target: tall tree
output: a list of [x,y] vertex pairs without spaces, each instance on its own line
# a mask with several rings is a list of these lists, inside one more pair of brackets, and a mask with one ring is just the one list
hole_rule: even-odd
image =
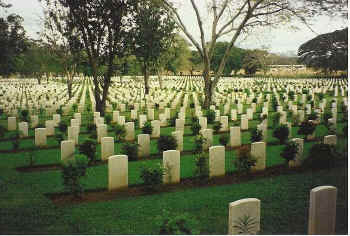
[[[196,23],[200,32],[200,41],[197,41],[193,35],[188,29],[178,11],[172,1],[168,0],[164,0],[165,4],[175,20],[178,26],[196,48],[202,58],[204,69],[203,67],[204,88],[205,98],[204,105],[207,109],[211,103],[213,94],[216,86],[224,70],[230,52],[239,36],[255,27],[276,26],[280,23],[288,21],[294,16],[300,17],[304,22],[307,14],[295,4],[287,0],[224,0],[219,2],[215,0],[206,1],[208,7],[209,15],[206,11],[206,18],[211,20],[211,30],[210,43],[207,44],[205,38],[205,28],[203,24],[204,19],[201,15],[198,5],[195,0],[190,0],[191,5],[196,16],[197,21]],[[219,67],[214,72],[213,80],[210,75],[211,67],[211,62],[216,42],[224,36],[229,36],[231,39],[220,62]]]
[[145,94],[149,94],[149,77],[150,71],[155,69],[155,67],[159,65],[160,56],[170,48],[171,44],[175,37],[175,24],[172,18],[167,14],[166,10],[159,1],[151,0],[136,1],[135,8],[135,14],[133,18],[135,26],[132,30],[132,49],[133,53],[140,62],[141,63],[144,77]]
[[337,30],[333,32],[320,35],[308,41],[299,47],[298,51],[299,61],[310,67],[318,69],[323,69],[325,72],[330,71],[343,70],[347,70],[348,66],[348,28],[341,30]]
[[[230,50],[229,54],[227,58],[227,62],[225,65],[223,72],[224,75],[230,75],[233,70],[235,74],[242,68],[243,60],[245,54],[245,50],[240,48],[234,47]],[[229,42],[217,42],[214,48],[213,55],[211,62],[211,68],[216,71],[219,68],[221,60],[223,57],[225,53],[227,47],[229,46]]]
[[[15,72],[16,65],[15,58],[19,55],[27,48],[26,41],[25,31],[22,25],[23,21],[22,17],[16,14],[11,14],[6,17],[0,17],[0,74],[6,77]],[[1,6],[8,7],[10,6],[3,3],[2,2]]]
[[[116,70],[114,60],[116,56],[121,56],[125,51],[128,34],[127,32],[131,22],[128,13],[130,13],[129,0],[46,0],[46,4],[50,6],[48,15],[55,20],[58,28],[64,28],[68,29],[63,36],[69,41],[74,41],[79,40],[88,57],[88,63],[91,68],[91,72],[93,79],[94,87],[94,92],[96,103],[96,111],[99,111],[104,117],[107,96],[109,88],[111,84],[111,79]],[[65,17],[59,17],[62,12]]]
[[242,66],[245,71],[246,74],[251,75],[255,74],[258,70],[263,70],[265,74],[267,70],[267,60],[268,52],[264,50],[254,49],[256,50],[247,50],[243,60],[243,64]]

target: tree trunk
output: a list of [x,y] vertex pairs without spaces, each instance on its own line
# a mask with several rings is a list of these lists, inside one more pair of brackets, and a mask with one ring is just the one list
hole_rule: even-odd
[[203,104],[205,109],[208,109],[210,106],[212,99],[212,82],[211,80],[209,63],[204,63],[203,78],[204,76],[204,93],[205,97],[204,104]]
[[41,76],[37,76],[38,83],[40,86],[41,82]]
[[67,86],[69,98],[69,101],[72,97],[72,80],[71,82],[69,78],[67,81]]
[[145,94],[149,94],[149,76],[148,69],[146,65],[144,65],[144,80],[145,90]]

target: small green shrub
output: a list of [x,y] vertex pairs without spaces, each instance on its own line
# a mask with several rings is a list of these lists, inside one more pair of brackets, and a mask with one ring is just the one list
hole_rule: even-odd
[[335,147],[327,144],[321,144],[314,144],[311,148],[308,157],[305,159],[303,164],[313,169],[324,168],[330,168],[334,166],[337,160],[338,155],[335,149]]
[[226,146],[228,143],[229,139],[229,135],[227,134],[222,134],[219,138],[219,143],[224,146]]
[[194,153],[196,153],[197,154],[202,152],[203,150],[203,145],[206,141],[206,140],[202,135],[198,135],[194,137]]
[[175,138],[175,137],[168,135],[161,135],[159,139],[157,144],[159,152],[162,153],[163,151],[172,150],[176,150],[177,146],[177,142]]
[[156,218],[157,224],[160,229],[159,231],[159,235],[199,235],[200,231],[198,230],[199,224],[195,219],[188,214],[187,213],[183,213],[178,215],[170,214],[170,212],[166,210],[163,213],[163,215]]
[[82,185],[80,181],[81,177],[85,176],[86,174],[86,170],[88,161],[85,155],[77,155],[74,161],[69,161],[63,164],[62,172],[63,184],[66,190],[67,191],[71,193],[76,198],[81,198],[84,191],[83,185]]
[[307,121],[303,121],[300,125],[300,126],[298,130],[298,134],[301,135],[306,135],[304,136],[310,135],[315,131],[316,127],[313,123],[306,120]]
[[209,176],[209,159],[207,153],[201,152],[203,153],[198,154],[195,158],[195,166],[196,164],[195,172],[194,172],[196,176],[200,177],[201,180],[207,180]]
[[318,117],[317,113],[313,112],[308,116],[308,120],[316,120]]
[[127,143],[124,143],[121,149],[121,153],[128,156],[128,160],[131,161],[136,161],[138,157],[138,144],[136,143],[131,143],[125,142]]
[[208,123],[211,124],[214,122],[216,114],[215,115],[215,111],[211,110],[207,110],[206,114],[207,120]]
[[104,117],[105,120],[107,125],[110,125],[112,120],[112,115],[110,114],[106,114]]
[[298,144],[295,142],[291,141],[287,143],[283,149],[280,155],[281,155],[281,157],[285,159],[287,164],[290,162],[288,161],[294,160],[298,151]]
[[152,167],[146,166],[142,166],[141,173],[141,175],[140,176],[144,183],[145,189],[148,191],[157,191],[161,187],[163,180],[163,175],[165,174],[165,170],[160,164]]
[[250,139],[252,143],[257,142],[258,142],[262,141],[263,137],[262,131],[256,128],[252,129],[250,133],[251,135]]
[[4,137],[6,132],[6,128],[1,125],[0,126],[0,137],[3,138]]
[[77,111],[78,105],[77,104],[74,104],[72,105],[72,109],[75,113]]
[[213,125],[213,129],[215,134],[219,133],[220,130],[222,125],[221,122],[217,121],[215,121]]
[[284,144],[288,138],[289,133],[289,129],[288,129],[287,125],[281,125],[277,127],[273,132],[273,136],[277,138],[278,140],[279,138],[280,144]]
[[173,127],[177,126],[176,125],[176,119],[178,118],[174,117],[171,117],[169,120],[169,125]]
[[59,132],[55,134],[55,138],[58,144],[60,145],[62,141],[63,141],[65,137],[63,133]]
[[115,137],[115,141],[118,142],[124,141],[126,135],[126,131],[125,126],[119,125],[120,124],[115,124],[113,128],[114,130]]
[[272,119],[273,121],[273,127],[277,127],[279,125],[281,116],[281,113],[277,112],[273,115]]
[[20,115],[20,120],[25,122],[29,122],[29,111],[27,110],[21,110]]
[[66,133],[68,126],[67,121],[63,121],[63,120],[59,122],[58,127],[59,131],[63,133]]
[[87,129],[89,133],[90,133],[94,131],[96,131],[96,125],[92,123],[90,123],[87,125]]
[[151,124],[151,122],[147,121],[144,125],[142,129],[142,133],[145,134],[150,134],[151,136],[153,128]]
[[89,161],[89,164],[95,163],[96,161],[96,150],[97,144],[95,140],[91,139],[86,139],[79,147],[79,152],[87,157]]
[[198,122],[194,122],[193,124],[192,122],[191,128],[190,126],[193,135],[198,135],[200,130],[201,130],[201,127],[199,123]]
[[238,173],[244,175],[250,174],[249,173],[252,167],[256,165],[256,159],[252,157],[250,153],[250,149],[247,147],[242,147],[238,150],[238,154],[237,157],[234,161],[234,165],[236,168]]

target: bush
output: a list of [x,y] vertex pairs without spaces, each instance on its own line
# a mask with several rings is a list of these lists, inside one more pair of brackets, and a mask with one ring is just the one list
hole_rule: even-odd
[[229,140],[229,135],[227,134],[222,134],[219,138],[219,143],[224,146],[226,146]]
[[298,151],[298,144],[295,142],[292,141],[288,142],[282,151],[280,155],[281,155],[281,157],[285,159],[287,164],[290,162],[288,161],[294,160]]
[[107,125],[110,125],[112,120],[112,115],[110,114],[106,114],[104,118],[105,120]]
[[159,234],[160,235],[199,235],[200,231],[198,230],[198,226],[199,226],[198,222],[188,214],[187,213],[183,213],[179,215],[172,215],[167,211],[165,210],[162,216],[159,216],[155,219],[159,222],[156,224],[160,227]]
[[142,133],[145,134],[150,134],[151,136],[153,129],[153,128],[151,124],[151,122],[147,121],[144,125],[142,129]]
[[128,160],[131,161],[136,161],[138,157],[138,144],[134,143],[124,143],[121,149],[121,153],[128,156]]
[[0,136],[1,138],[5,136],[6,130],[6,128],[0,125]]
[[73,104],[72,107],[73,111],[76,112],[78,107],[78,105],[77,104]]
[[306,135],[304,136],[311,135],[315,130],[316,126],[311,122],[307,121],[303,121],[300,125],[300,126],[298,130],[298,134],[301,135]]
[[219,133],[219,129],[220,131],[222,124],[221,126],[221,122],[217,121],[215,121],[213,125],[213,129],[215,134]]
[[274,130],[273,134],[274,138],[275,136],[278,140],[279,138],[280,144],[284,144],[287,139],[288,139],[289,131],[288,127],[285,125],[281,125],[279,126]]
[[143,166],[141,170],[141,174],[140,176],[144,183],[146,191],[155,191],[159,190],[159,189],[162,184],[163,180],[163,176],[165,172],[165,170],[160,164],[157,165],[152,167]]
[[192,115],[191,121],[192,119],[192,123],[198,123],[199,121],[199,119],[197,117],[193,116]]
[[28,122],[29,122],[29,111],[27,110],[21,110],[20,115],[20,117],[21,121]]
[[92,123],[90,123],[87,125],[87,129],[89,133],[90,133],[95,131],[96,133],[96,125]]
[[308,120],[316,120],[318,117],[318,115],[314,112],[313,112],[308,116]]
[[58,144],[60,145],[61,143],[64,139],[64,134],[60,132],[56,134],[55,133],[55,138]]
[[336,162],[337,156],[337,154],[335,150],[335,147],[327,144],[314,144],[311,148],[308,156],[304,161],[304,165],[313,169],[324,168],[329,168],[333,167]]
[[216,114],[215,115],[215,111],[211,110],[207,110],[206,115],[208,124],[212,124],[214,122]]
[[279,125],[281,116],[281,113],[277,112],[273,115],[272,119],[273,121],[273,127],[277,127]]
[[252,143],[257,142],[259,142],[263,140],[263,136],[262,131],[256,128],[255,128],[251,130],[251,137],[250,139]]
[[95,140],[90,139],[86,139],[79,147],[79,152],[87,157],[89,161],[89,164],[95,163],[96,161],[96,148],[97,144]]
[[209,176],[209,159],[207,153],[203,153],[203,152],[201,153],[195,157],[195,166],[196,164],[195,173],[194,171],[195,175],[196,176],[200,177],[201,180],[207,180]]
[[113,128],[114,130],[115,136],[115,140],[116,142],[120,142],[124,140],[126,135],[126,131],[125,126],[119,125],[120,124],[115,124]]
[[252,157],[250,153],[250,149],[247,147],[242,147],[238,150],[238,154],[237,157],[234,161],[234,165],[237,169],[237,171],[239,174],[248,175],[252,167],[256,165],[256,159]]
[[194,153],[198,153],[197,154],[202,152],[203,150],[203,145],[206,141],[206,139],[201,135],[197,135],[196,137],[195,135],[194,142]]
[[169,125],[173,127],[177,126],[176,125],[176,119],[178,118],[174,117],[171,117],[169,120]]
[[163,151],[172,150],[176,150],[177,146],[177,142],[175,138],[175,137],[168,135],[161,135],[159,139],[157,144],[159,152],[162,153]]
[[328,120],[328,119],[332,118],[332,113],[329,111],[325,111],[323,115],[323,121],[326,126],[328,126],[329,125]]
[[74,161],[70,161],[68,162],[63,164],[62,172],[63,184],[66,190],[72,194],[76,198],[81,198],[82,195],[84,191],[83,185],[80,182],[81,177],[85,176],[86,174],[87,163],[88,163],[87,159],[85,155],[77,155]]
[[60,132],[65,133],[67,131],[68,125],[66,121],[60,121],[58,125],[58,128]]
[[194,122],[193,124],[192,122],[191,128],[190,126],[193,135],[198,135],[200,130],[201,130],[201,127],[199,123],[198,122]]

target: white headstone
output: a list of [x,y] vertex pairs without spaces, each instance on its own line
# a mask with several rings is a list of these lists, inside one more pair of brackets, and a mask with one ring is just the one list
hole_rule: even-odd
[[108,187],[109,191],[111,191],[128,187],[128,157],[125,155],[116,155],[108,158]]
[[179,183],[180,181],[180,152],[176,150],[169,150],[163,152],[163,166],[165,169],[165,175],[163,175],[163,183]]
[[209,148],[209,175],[210,177],[219,176],[224,176],[225,174],[225,147],[223,146],[213,146]]

